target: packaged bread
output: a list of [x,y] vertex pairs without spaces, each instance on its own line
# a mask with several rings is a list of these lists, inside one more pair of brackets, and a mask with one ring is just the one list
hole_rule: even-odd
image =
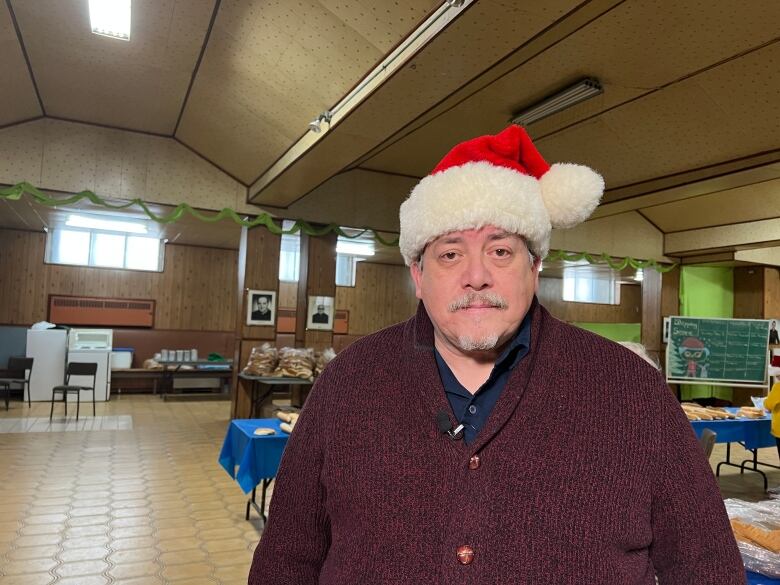
[[775,553],[780,553],[780,529],[769,530],[744,521],[738,518],[734,518],[730,520],[736,539],[751,542]]
[[739,409],[737,413],[737,417],[754,418],[752,419],[764,418],[765,414],[763,410],[756,407],[744,406]]
[[279,361],[273,375],[280,377],[299,378],[308,380],[312,380],[314,372],[314,353],[312,349],[294,348],[288,348],[286,347],[279,350]]
[[323,351],[315,355],[315,375],[318,376],[321,374],[327,364],[335,358],[336,354],[334,348],[328,348]]
[[273,374],[277,366],[278,358],[277,350],[266,342],[260,346],[252,348],[246,367],[241,372],[246,375],[262,377],[274,375]]

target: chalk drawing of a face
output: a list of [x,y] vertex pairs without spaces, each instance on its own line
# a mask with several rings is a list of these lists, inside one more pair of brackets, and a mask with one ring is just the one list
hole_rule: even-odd
[[682,341],[678,348],[678,353],[682,358],[686,360],[687,367],[686,372],[686,377],[696,377],[697,373],[697,364],[707,358],[711,351],[703,345],[705,344],[699,339],[694,337],[688,337]]

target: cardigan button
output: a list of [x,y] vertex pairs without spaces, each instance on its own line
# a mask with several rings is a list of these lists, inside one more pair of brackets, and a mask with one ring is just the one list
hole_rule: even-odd
[[469,460],[468,464],[468,468],[471,470],[476,470],[480,465],[480,457],[477,455],[473,455]]
[[463,565],[467,565],[471,564],[474,558],[474,551],[472,547],[467,545],[462,545],[457,548],[457,559],[459,563]]

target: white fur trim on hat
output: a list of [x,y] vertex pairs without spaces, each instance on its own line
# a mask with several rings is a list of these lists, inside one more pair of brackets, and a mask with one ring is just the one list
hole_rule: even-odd
[[428,243],[436,238],[449,232],[480,228],[491,225],[525,237],[532,252],[542,259],[548,253],[551,227],[549,216],[542,199],[540,184],[535,178],[511,169],[494,165],[483,160],[456,166],[429,176],[420,181],[400,208],[400,250],[407,266],[417,260]]
[[569,163],[555,163],[539,180],[543,200],[549,214],[551,224],[553,228],[569,228],[579,224],[589,217],[598,204],[604,190],[604,180],[600,175],[588,167],[581,165]]

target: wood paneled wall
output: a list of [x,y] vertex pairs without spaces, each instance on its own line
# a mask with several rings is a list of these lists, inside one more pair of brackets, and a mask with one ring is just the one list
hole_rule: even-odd
[[661,299],[661,313],[662,317],[671,316],[678,316],[680,313],[679,290],[680,284],[680,268],[678,267],[670,271],[662,274]]
[[537,295],[541,303],[556,317],[567,322],[627,323],[642,322],[642,306],[641,287],[637,285],[622,285],[620,293],[621,305],[610,305],[568,302],[562,300],[563,279],[557,278],[550,278],[540,277],[539,282],[539,289]]
[[277,306],[280,307],[295,309],[297,302],[298,290],[298,286],[297,282],[279,282],[279,288],[277,300]]
[[396,265],[374,264],[363,261],[356,265],[356,287],[338,287],[336,291],[336,309],[349,311],[349,335],[365,335],[407,319],[415,313],[418,301],[415,295],[414,285],[407,267]]
[[765,272],[763,267],[757,266],[734,267],[734,295],[733,318],[762,318],[764,313],[764,280]]
[[[245,282],[244,286],[246,290],[262,290],[277,291],[277,299],[279,284],[278,280],[281,238],[261,226],[248,230],[247,237],[247,249]],[[246,339],[256,339],[273,340],[275,336],[275,326],[251,326],[243,325],[243,332],[242,337]],[[242,302],[243,321],[245,324],[248,299],[245,291]]]
[[661,350],[662,338],[662,316],[661,312],[662,288],[662,276],[658,271],[648,269],[644,271],[644,276],[641,286],[642,325],[641,332],[641,342],[653,358],[658,359]]
[[763,318],[780,318],[780,269],[768,267],[764,269],[764,295]]
[[186,246],[166,245],[164,269],[162,273],[44,264],[45,237],[44,233],[7,230],[0,230],[0,323],[27,325],[47,318],[48,294],[54,294],[122,298],[154,299],[156,303],[154,328],[171,330],[232,331],[234,326],[237,253],[232,250]]
[[[332,233],[321,237],[302,237],[302,244],[307,246],[307,251],[301,255],[301,263],[307,267],[306,281],[301,280],[300,284],[306,287],[299,286],[297,305],[297,322],[298,328],[306,325],[309,295],[336,297],[335,273],[336,269],[336,253],[337,235]],[[333,331],[305,330],[304,341],[304,346],[320,350],[333,346]],[[297,330],[296,340],[300,340],[301,336]],[[306,294],[301,298],[304,289]]]

